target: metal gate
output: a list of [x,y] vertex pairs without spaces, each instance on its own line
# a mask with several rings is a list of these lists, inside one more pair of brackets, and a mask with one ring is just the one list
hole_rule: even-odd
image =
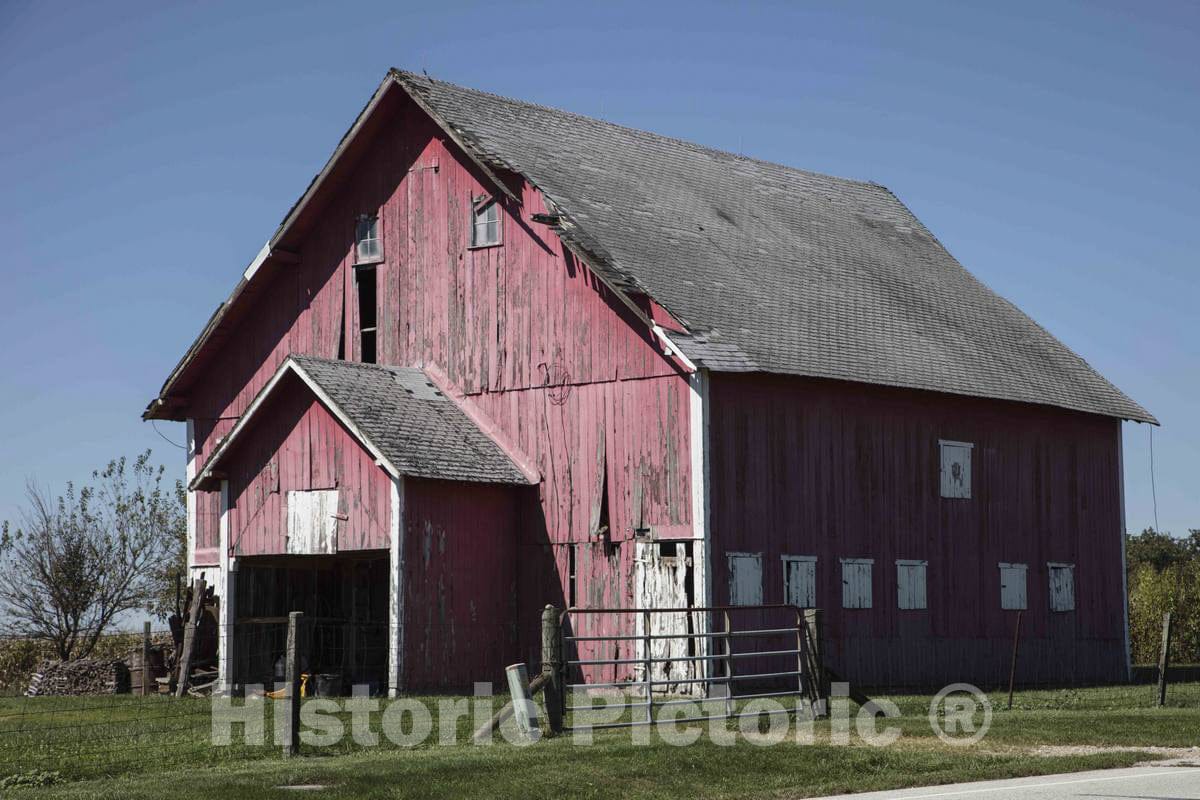
[[[653,725],[655,709],[686,704],[703,706],[723,700],[722,713],[701,712],[695,716],[672,717],[672,724],[792,712],[739,711],[737,702],[760,698],[795,698],[803,700],[813,714],[820,714],[824,677],[815,636],[815,610],[786,605],[692,607],[652,609],[570,608],[560,614],[562,666],[560,701],[564,730],[588,730]],[[594,690],[621,691],[622,701],[598,706],[577,704],[576,695]],[[619,708],[629,719],[595,724],[575,720],[575,713]],[[608,680],[588,681],[588,674],[611,672]],[[611,657],[604,657],[604,648],[611,650]]]

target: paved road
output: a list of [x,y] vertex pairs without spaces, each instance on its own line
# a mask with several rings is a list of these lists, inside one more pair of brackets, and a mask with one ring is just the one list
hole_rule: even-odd
[[1082,798],[1112,800],[1200,800],[1200,767],[1135,767],[1128,768],[947,785],[899,790],[842,795],[827,800],[956,800],[963,798],[974,800],[1062,800]]

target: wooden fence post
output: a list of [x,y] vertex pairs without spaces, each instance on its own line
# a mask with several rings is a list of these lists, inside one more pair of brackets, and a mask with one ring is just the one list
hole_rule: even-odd
[[198,578],[192,584],[192,600],[185,626],[183,642],[176,688],[176,697],[186,696],[196,641],[196,635],[204,603],[204,598],[207,586],[204,578]]
[[807,641],[809,679],[814,685],[814,690],[809,693],[814,699],[812,711],[814,717],[824,717],[828,712],[829,680],[824,663],[823,642],[823,619],[821,609],[804,609],[805,637]]
[[144,621],[142,642],[141,661],[141,696],[147,696],[150,694],[149,687],[151,678],[150,659],[151,621]]
[[285,711],[287,723],[283,750],[284,756],[294,756],[299,753],[300,713],[300,688],[301,684],[300,661],[302,646],[300,637],[303,621],[303,613],[297,611],[289,612],[285,662],[285,674],[287,707]]
[[1008,702],[1007,706],[1008,710],[1012,710],[1016,667],[1018,654],[1019,636],[1023,611],[1018,610],[1015,625],[1010,670],[1008,693]]
[[506,672],[514,717],[520,730],[525,737],[534,743],[541,739],[541,732],[536,707],[532,701],[531,689],[525,664],[520,663],[506,667]]
[[547,605],[542,612],[542,674],[546,676],[545,701],[550,731],[555,734],[561,733],[563,729],[563,708],[564,690],[562,678],[563,672],[562,634],[559,612],[553,605]]
[[1156,705],[1160,707],[1165,705],[1167,689],[1167,675],[1170,663],[1169,654],[1172,636],[1172,612],[1166,612],[1163,617],[1162,637],[1157,688]]

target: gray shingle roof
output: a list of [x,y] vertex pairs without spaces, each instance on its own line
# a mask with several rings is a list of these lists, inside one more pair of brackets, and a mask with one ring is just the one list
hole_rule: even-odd
[[543,191],[567,218],[562,234],[615,286],[649,294],[689,328],[678,344],[689,357],[714,370],[788,373],[1044,404],[1145,422],[1156,420],[1029,317],[969,274],[890,191],[879,185],[829,177],[710,149],[694,144],[469,89],[409,73],[394,72],[395,79],[456,134],[481,161],[521,173]]
[[[292,361],[319,389],[334,407],[400,475],[432,479],[509,484],[528,484],[532,482],[495,441],[482,431],[458,405],[443,394],[420,369],[329,360],[305,355],[291,355],[278,370],[283,373]],[[243,428],[249,425],[259,403],[280,384],[272,379],[207,462],[204,470],[193,482],[194,486],[204,487]]]
[[292,358],[403,475],[448,480],[525,484],[530,482],[497,443],[486,435],[456,404],[439,390],[420,369],[335,361],[294,354]]

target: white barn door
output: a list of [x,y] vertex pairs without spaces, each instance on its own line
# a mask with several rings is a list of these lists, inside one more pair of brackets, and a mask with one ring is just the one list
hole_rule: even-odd
[[[640,609],[691,608],[688,589],[691,578],[692,563],[687,542],[636,542],[634,571],[636,608]],[[650,636],[672,636],[650,640],[650,658],[664,660],[652,662],[652,681],[688,680],[696,677],[695,662],[685,660],[695,643],[691,638],[679,635],[695,632],[689,627],[689,612],[650,614]],[[690,684],[655,686],[655,691],[690,691],[695,685]],[[645,635],[643,614],[637,613],[635,621],[635,634],[640,637]],[[638,658],[644,658],[644,640],[638,638],[637,645]],[[636,670],[639,680],[645,680],[644,667],[638,663]]]

